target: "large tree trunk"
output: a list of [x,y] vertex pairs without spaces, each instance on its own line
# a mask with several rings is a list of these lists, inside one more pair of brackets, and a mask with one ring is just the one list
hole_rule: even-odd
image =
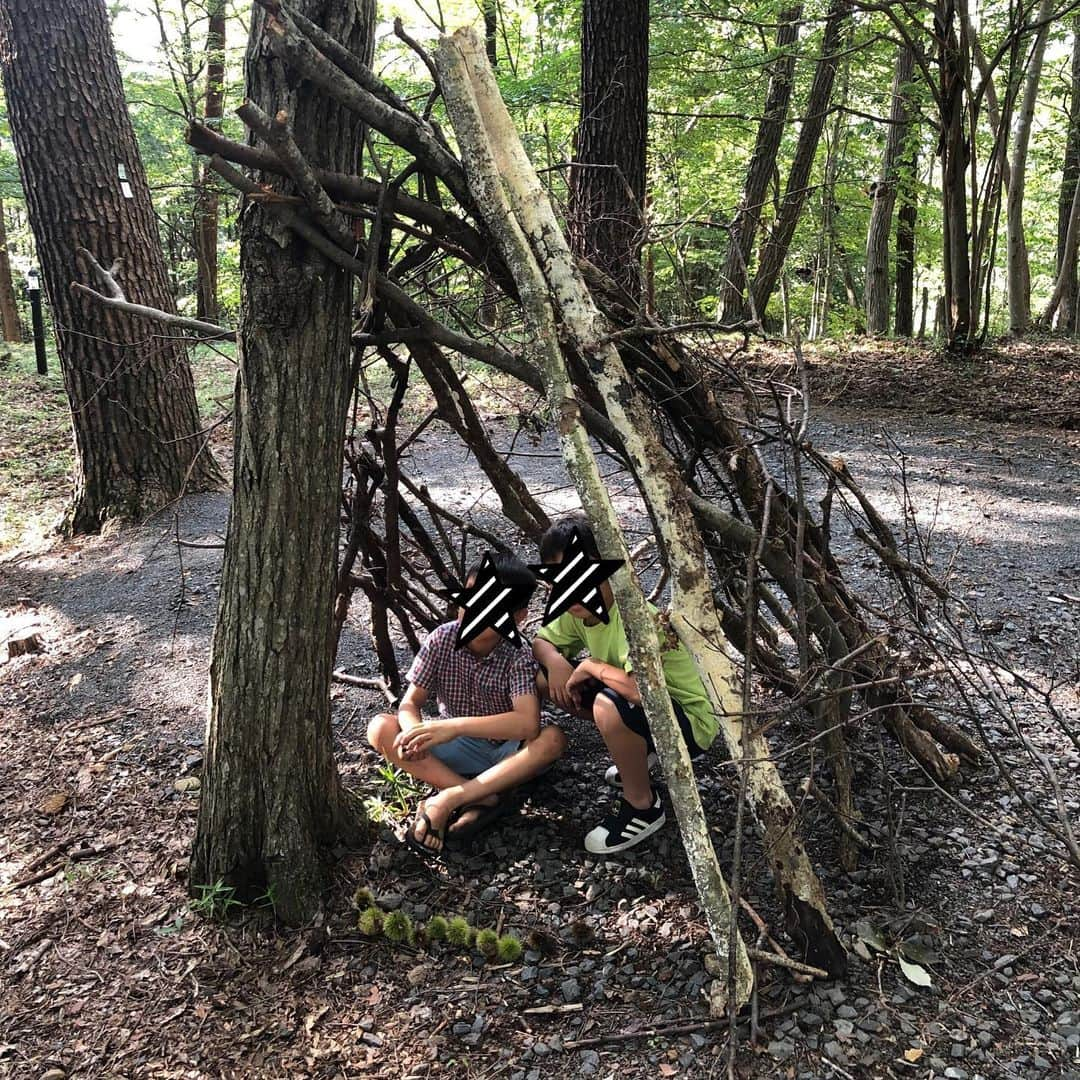
[[582,63],[580,122],[570,184],[570,236],[575,252],[591,261],[625,289],[632,303],[639,304],[642,294],[640,252],[644,236],[644,205],[646,166],[649,0],[584,0],[582,17]]
[[[211,321],[218,320],[218,253],[219,199],[215,174],[205,162],[198,180],[195,210],[195,249],[197,272],[197,317]],[[220,128],[224,99],[225,48],[226,32],[225,0],[212,0],[208,6],[208,24],[206,44],[206,90],[204,108],[204,123],[212,129]]]
[[907,103],[908,87],[913,75],[915,59],[913,50],[905,45],[898,50],[893,83],[890,116],[880,178],[874,185],[872,208],[866,243],[865,295],[866,329],[868,334],[886,335],[889,328],[889,239],[897,191],[899,167],[907,136],[908,112]]
[[52,311],[60,361],[71,406],[76,452],[76,486],[68,523],[75,532],[96,531],[107,518],[141,516],[188,492],[219,485],[221,477],[202,435],[190,367],[183,344],[162,336],[156,323],[128,318],[103,306],[75,301],[70,284],[80,275],[76,255],[82,247],[106,265],[121,260],[117,276],[132,299],[154,308],[175,312],[146,179],[126,107],[104,0],[1,0],[0,5],[0,57],[13,136],[37,250]]
[[5,212],[2,200],[0,200],[0,317],[4,339],[8,342],[21,342],[21,328],[7,244]]
[[1048,18],[1054,7],[1053,0],[1043,0],[1034,19],[1043,25],[1037,30],[1025,79],[1024,92],[1014,131],[1009,185],[1007,195],[1007,289],[1011,332],[1017,335],[1025,334],[1031,322],[1030,295],[1030,269],[1023,223],[1023,205],[1025,193],[1028,149],[1049,30]]
[[851,11],[851,0],[831,0],[811,89],[806,101],[797,144],[778,217],[763,246],[752,288],[756,311],[761,318],[779,280],[791,241],[810,190],[809,181],[819,142],[828,114],[838,62],[838,53],[844,27]]
[[[307,919],[318,909],[325,881],[324,846],[353,832],[356,820],[333,761],[329,691],[334,649],[333,626],[343,435],[350,389],[350,339],[353,278],[289,229],[268,209],[254,202],[242,213],[239,375],[236,394],[234,489],[211,664],[211,698],[202,799],[191,865],[192,891],[224,882],[246,900],[269,890],[279,916],[291,922]],[[344,172],[355,167],[361,145],[361,126],[350,112],[318,95],[309,81],[299,80],[266,47],[263,30],[275,17],[255,8],[247,57],[247,97],[271,117],[285,110],[299,148],[314,165]],[[319,0],[292,5],[369,63],[376,15],[374,0],[329,5]],[[280,192],[294,194],[295,186],[278,176],[263,174],[258,178]]]
[[745,316],[746,273],[750,263],[752,247],[769,187],[776,169],[777,157],[787,117],[792,90],[799,22],[803,11],[801,2],[780,12],[774,47],[776,57],[772,66],[763,115],[759,123],[755,144],[747,170],[741,202],[732,225],[730,245],[725,262],[722,294],[722,319],[727,322],[741,322]]
[[1056,327],[1067,334],[1076,330],[1077,286],[1077,263],[1075,257],[1066,260],[1066,241],[1074,192],[1080,177],[1080,15],[1073,19],[1072,63],[1069,114],[1061,185],[1058,203],[1058,217],[1056,267],[1058,278],[1062,280],[1061,299],[1057,314]]

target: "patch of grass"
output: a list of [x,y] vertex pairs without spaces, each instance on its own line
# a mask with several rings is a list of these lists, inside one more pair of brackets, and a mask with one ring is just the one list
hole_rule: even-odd
[[370,796],[365,801],[365,810],[369,819],[378,824],[398,821],[409,813],[411,803],[420,796],[421,790],[414,779],[403,771],[388,763],[382,763],[377,770],[377,782],[381,790],[380,794]]
[[235,890],[231,887],[226,885],[220,880],[211,885],[201,885],[197,887],[200,893],[198,897],[189,900],[189,908],[196,914],[213,919],[226,919],[233,908],[242,906],[241,902],[235,899]]
[[74,461],[69,412],[59,364],[50,344],[47,376],[37,375],[34,344],[0,344],[0,529],[0,555],[34,542],[48,532],[62,513],[71,492]]

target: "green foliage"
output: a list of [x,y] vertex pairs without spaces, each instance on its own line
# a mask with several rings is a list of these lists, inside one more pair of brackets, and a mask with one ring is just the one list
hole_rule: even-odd
[[500,963],[514,963],[521,957],[523,949],[520,941],[517,937],[508,934],[499,937],[497,944],[497,958]]
[[199,896],[189,900],[189,908],[198,915],[217,920],[225,920],[233,909],[244,905],[235,898],[235,889],[226,884],[220,879],[212,885],[202,885],[196,886]]
[[361,934],[371,937],[377,936],[383,930],[383,912],[373,905],[361,910],[357,922],[357,928]]
[[458,948],[467,948],[472,944],[475,932],[467,919],[459,915],[451,918],[447,926],[447,941],[452,945]]
[[424,929],[429,942],[439,942],[447,940],[449,928],[449,922],[444,916],[438,915],[434,915],[426,924]]
[[478,951],[489,960],[493,959],[498,955],[499,942],[499,938],[496,932],[490,928],[487,928],[476,931],[475,944]]
[[394,911],[383,914],[382,928],[384,936],[390,941],[396,944],[413,944],[415,937],[415,931],[412,919],[408,914],[402,911]]

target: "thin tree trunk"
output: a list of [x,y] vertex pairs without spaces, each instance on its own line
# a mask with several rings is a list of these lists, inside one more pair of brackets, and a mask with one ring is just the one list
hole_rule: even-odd
[[11,127],[37,250],[52,311],[59,356],[71,408],[76,455],[75,493],[67,524],[75,532],[94,532],[110,517],[140,517],[189,492],[219,486],[222,478],[201,430],[191,371],[183,344],[160,334],[157,323],[128,317],[98,304],[76,300],[70,284],[82,275],[76,254],[84,248],[106,267],[119,260],[115,276],[133,300],[153,308],[175,312],[147,182],[125,102],[104,0],[1,0],[0,5],[0,54]]
[[865,296],[866,328],[867,334],[886,335],[889,329],[889,239],[897,191],[900,163],[906,142],[908,126],[908,90],[914,71],[915,57],[912,49],[905,45],[898,49],[893,82],[890,115],[880,177],[874,185],[872,207],[866,245]]
[[1030,268],[1023,222],[1023,211],[1029,143],[1049,30],[1048,18],[1053,9],[1053,0],[1042,0],[1035,18],[1042,26],[1037,30],[1026,75],[1022,104],[1016,119],[1007,200],[1007,289],[1011,331],[1017,335],[1025,334],[1031,322],[1030,293]]
[[949,349],[966,350],[974,324],[972,304],[966,174],[970,151],[966,129],[965,77],[956,25],[957,9],[954,0],[939,0],[934,20],[938,29],[939,105],[941,125],[940,154],[942,175],[944,308],[945,312],[944,338]]
[[755,144],[747,170],[741,201],[732,225],[730,245],[726,258],[721,299],[723,321],[741,322],[745,316],[746,269],[750,263],[752,248],[771,180],[776,168],[777,157],[787,118],[792,90],[799,22],[802,14],[802,4],[798,3],[780,13],[774,45],[775,58],[772,64],[764,111],[758,127]]
[[1072,63],[1069,114],[1061,187],[1058,202],[1058,217],[1056,271],[1059,279],[1063,279],[1061,301],[1057,312],[1056,327],[1064,333],[1076,331],[1077,269],[1076,259],[1065,260],[1066,244],[1074,191],[1080,178],[1080,16],[1075,16],[1073,22]]
[[[1065,265],[1076,261],[1080,247],[1080,182],[1074,185],[1073,197],[1063,253],[1063,261]],[[1044,328],[1049,326],[1062,301],[1069,283],[1064,275],[1059,275],[1054,291],[1040,320]]]
[[[213,322],[218,320],[218,248],[219,202],[216,176],[205,162],[197,183],[195,214],[195,249],[197,272],[197,317]],[[208,26],[206,44],[206,90],[203,122],[212,129],[219,130],[223,113],[226,33],[225,0],[212,0],[208,6]]]
[[6,216],[2,200],[0,200],[0,318],[5,342],[21,342],[22,335],[6,237]]
[[830,0],[821,48],[810,92],[807,98],[795,153],[777,220],[763,246],[752,288],[757,312],[763,317],[767,304],[779,281],[785,259],[809,191],[809,181],[821,134],[828,114],[838,62],[838,54],[844,28],[851,12],[851,0]]
[[[898,184],[900,206],[897,214],[896,237],[896,275],[894,332],[897,337],[912,337],[914,332],[914,301],[916,238],[918,206],[917,180],[918,174],[918,147],[913,145],[908,166]],[[924,303],[923,329],[925,329],[925,301]]]
[[590,260],[623,288],[631,305],[640,303],[642,292],[640,252],[644,236],[644,208],[646,172],[649,0],[584,0],[582,15],[582,61],[580,121],[570,183],[570,239],[576,253]]
[[[278,916],[291,923],[307,920],[318,910],[325,882],[324,850],[336,840],[353,838],[358,817],[334,765],[329,696],[334,650],[333,629],[343,437],[350,390],[352,276],[283,225],[271,209],[252,202],[241,217],[241,295],[239,365],[235,413],[233,502],[222,571],[221,595],[211,660],[211,700],[201,802],[189,876],[193,894],[222,882],[244,901],[269,892]],[[315,165],[337,171],[353,169],[361,147],[361,126],[350,112],[319,94],[267,50],[262,34],[273,17],[257,6],[253,13],[247,60],[247,97],[271,117],[284,110],[300,150]],[[369,63],[375,24],[375,0],[328,5],[318,0],[299,0],[291,9],[312,20]],[[258,178],[279,193],[295,194],[294,184],[266,172]]]

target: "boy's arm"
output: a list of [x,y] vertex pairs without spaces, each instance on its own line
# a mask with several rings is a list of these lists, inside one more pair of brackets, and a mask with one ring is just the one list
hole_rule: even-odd
[[567,682],[567,689],[574,690],[590,677],[597,679],[607,687],[613,690],[632,704],[639,704],[641,699],[635,675],[615,665],[591,658],[587,658],[578,665]]
[[553,643],[538,635],[533,642],[533,653],[536,659],[545,669],[547,673],[546,679],[549,696],[559,707],[571,712],[576,712],[576,705],[568,687],[568,682],[574,670],[573,666]]
[[402,731],[423,723],[422,709],[428,698],[428,691],[416,683],[410,683],[400,703],[398,713],[399,725]]
[[535,692],[512,697],[512,711],[487,716],[444,718],[422,722],[397,736],[403,752],[409,758],[428,751],[433,747],[461,736],[499,740],[530,740],[536,737],[540,728],[540,711],[538,698]]

